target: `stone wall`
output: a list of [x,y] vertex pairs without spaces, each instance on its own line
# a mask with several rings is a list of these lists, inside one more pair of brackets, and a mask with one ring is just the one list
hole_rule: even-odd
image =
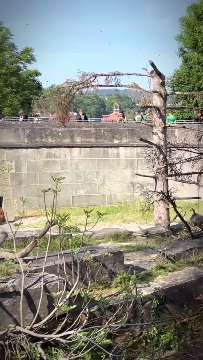
[[[59,207],[98,205],[108,205],[123,201],[132,201],[139,196],[141,188],[152,188],[152,181],[148,178],[141,178],[135,175],[135,172],[151,174],[151,165],[146,161],[151,149],[142,142],[140,138],[152,139],[151,127],[138,124],[71,124],[66,128],[51,127],[47,124],[22,123],[18,124],[0,123],[0,195],[4,196],[6,206],[10,213],[16,213],[21,210],[21,196],[27,200],[27,208],[31,210],[43,208],[43,198],[41,190],[50,187],[52,175],[65,177],[59,199]],[[188,144],[194,147],[198,146],[195,132],[173,128],[170,132],[171,139],[181,140],[186,139]],[[176,184],[177,195],[197,196],[197,189],[190,185]]]

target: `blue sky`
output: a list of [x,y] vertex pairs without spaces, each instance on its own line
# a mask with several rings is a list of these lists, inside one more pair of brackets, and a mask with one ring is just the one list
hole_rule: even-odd
[[195,1],[189,0],[57,0],[0,0],[0,20],[11,29],[15,42],[19,47],[30,46],[34,48],[37,61],[35,66],[42,74],[41,80],[45,86],[62,83],[68,78],[76,78],[79,71],[104,72],[117,70],[122,71],[142,71],[142,67],[146,67],[149,59],[154,60],[162,71],[169,76],[179,64],[178,53],[178,45],[175,38],[179,31],[179,18],[185,15],[187,6]]

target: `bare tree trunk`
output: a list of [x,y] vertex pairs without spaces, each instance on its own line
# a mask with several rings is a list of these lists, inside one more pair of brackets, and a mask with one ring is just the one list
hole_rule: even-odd
[[165,78],[163,74],[159,71],[154,63],[149,62],[153,69],[150,74],[151,76],[153,87],[153,142],[157,144],[154,168],[155,178],[156,183],[155,194],[154,212],[155,224],[160,226],[168,230],[170,226],[169,201],[165,198],[168,196],[169,189],[168,188],[168,173],[167,150],[167,141],[166,118],[166,105],[167,97],[165,85]]

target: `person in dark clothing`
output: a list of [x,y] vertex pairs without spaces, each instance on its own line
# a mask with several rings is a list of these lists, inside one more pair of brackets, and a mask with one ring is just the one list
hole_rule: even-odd
[[125,111],[121,111],[121,121],[125,121],[126,120],[126,116],[124,112]]
[[28,114],[24,112],[23,115],[23,120],[26,121],[28,120]]
[[88,121],[88,118],[84,110],[82,108],[79,113],[79,115],[78,120],[81,121]]
[[28,117],[27,113],[23,112],[20,112],[20,116],[19,120],[20,122],[25,121],[29,120],[28,119]]

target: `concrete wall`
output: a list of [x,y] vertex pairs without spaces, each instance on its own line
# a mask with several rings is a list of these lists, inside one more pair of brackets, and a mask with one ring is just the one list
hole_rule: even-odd
[[[27,123],[15,124],[1,124],[0,125],[0,195],[4,196],[6,206],[10,213],[16,213],[22,209],[20,197],[26,198],[28,209],[43,209],[43,198],[41,190],[50,187],[52,175],[65,177],[59,199],[60,207],[112,204],[122,201],[132,201],[138,196],[143,187],[147,189],[153,187],[150,178],[141,178],[135,175],[135,172],[151,174],[152,170],[147,158],[152,150],[142,142],[140,138],[152,139],[151,127],[135,124],[70,124],[67,128],[63,129],[47,125]],[[172,140],[187,141],[188,146],[198,147],[197,139],[193,132],[187,130],[173,129],[169,133]],[[188,185],[176,184],[177,195],[197,196],[197,189]]]

